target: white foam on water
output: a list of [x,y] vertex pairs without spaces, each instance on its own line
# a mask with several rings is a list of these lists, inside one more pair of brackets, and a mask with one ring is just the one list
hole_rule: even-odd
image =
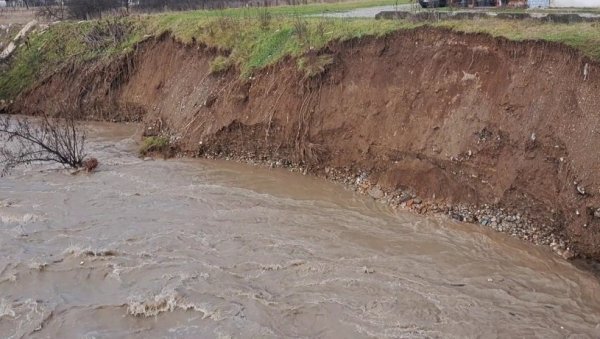
[[31,261],[33,262],[29,262],[28,267],[33,270],[38,271],[42,271],[47,268],[48,264],[49,263],[43,262]]
[[27,224],[41,220],[41,218],[37,215],[30,213],[18,214],[20,213],[11,213],[4,211],[0,211],[0,222],[7,225],[16,224],[23,225]]
[[7,300],[3,298],[4,299],[0,299],[0,319],[3,317],[8,316],[13,318],[17,315],[12,307],[12,304],[7,301]]
[[7,208],[11,207],[15,207],[15,202],[9,199],[2,199],[4,200],[0,200],[0,207]]
[[138,317],[153,317],[165,312],[172,312],[177,310],[186,311],[192,310],[203,313],[203,319],[212,317],[214,313],[207,310],[200,305],[197,305],[188,301],[179,293],[174,289],[163,289],[161,292],[153,296],[145,297],[133,297],[128,301],[127,310],[128,314]]
[[41,301],[40,301],[29,298],[25,300],[10,302],[4,299],[0,299],[0,326],[4,322],[12,324],[10,333],[3,332],[1,335],[7,338],[18,338],[29,337],[32,333],[37,332],[43,329],[45,322],[51,318],[53,312],[46,308]]
[[76,257],[112,257],[117,255],[117,252],[113,250],[103,248],[99,249],[94,249],[89,246],[69,245],[63,252],[64,255],[70,255]]
[[285,172],[185,160],[143,162],[131,153],[113,152],[114,142],[91,141],[91,154],[101,161],[99,172],[90,175],[72,176],[62,171],[40,171],[36,164],[25,174],[0,178],[0,338],[37,336],[54,338],[89,337],[107,338],[200,337],[459,337],[495,335],[499,337],[600,337],[599,282],[535,248],[454,226],[442,220],[392,213],[316,179],[289,175]]

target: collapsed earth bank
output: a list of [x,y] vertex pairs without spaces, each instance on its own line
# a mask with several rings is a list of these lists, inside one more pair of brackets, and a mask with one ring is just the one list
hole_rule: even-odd
[[25,114],[62,109],[64,103],[76,103],[77,110],[94,119],[145,121],[148,134],[168,134],[181,152],[192,155],[243,158],[302,168],[307,172],[343,181],[391,203],[411,206],[421,212],[445,212],[458,219],[480,223],[536,243],[547,244],[568,258],[576,254],[600,260],[600,127],[600,65],[563,44],[535,41],[518,42],[476,34],[463,34],[442,29],[424,28],[401,31],[382,38],[366,38],[334,43],[297,59],[289,58],[243,78],[234,67],[216,72],[212,60],[228,53],[200,45],[183,45],[166,35],[141,42],[133,53],[110,63],[102,62],[66,66],[19,95],[8,110]]

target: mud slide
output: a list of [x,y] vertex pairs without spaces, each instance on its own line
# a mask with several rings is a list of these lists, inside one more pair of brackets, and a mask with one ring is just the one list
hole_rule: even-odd
[[142,43],[132,55],[109,64],[97,63],[81,67],[71,66],[39,82],[36,87],[22,94],[11,109],[25,114],[54,108],[61,102],[78,102],[90,119],[142,120],[174,138],[182,151],[193,155],[241,158],[300,168],[304,171],[349,183],[377,198],[423,212],[442,212],[461,220],[479,223],[539,244],[548,244],[565,257],[582,256],[600,259],[600,163],[599,66],[566,46],[544,42],[513,42],[482,35],[462,34],[438,29],[424,28],[396,33],[385,38],[372,38],[337,43],[303,58],[303,69],[291,58],[265,69],[244,81],[234,69],[218,74],[210,74],[210,62],[222,51],[181,44],[165,36]]

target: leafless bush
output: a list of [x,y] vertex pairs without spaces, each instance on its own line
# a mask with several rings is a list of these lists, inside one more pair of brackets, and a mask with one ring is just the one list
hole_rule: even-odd
[[244,6],[250,2],[245,0],[240,1],[232,0],[137,0],[135,3],[135,7],[139,10],[151,12],[171,10],[179,11],[180,10],[207,9],[219,9]]
[[113,14],[121,10],[129,11],[129,0],[45,0],[35,4],[36,12],[36,16],[53,20],[76,19],[82,20],[102,17],[103,12]]
[[63,2],[48,1],[37,8],[36,12],[36,16],[40,18],[44,18],[50,20],[63,20],[67,18],[67,14],[66,9]]
[[89,19],[93,18],[102,17],[103,12],[109,12],[118,9],[122,7],[122,0],[67,0],[65,3],[67,7],[70,18],[77,19]]
[[32,120],[28,118],[4,116],[0,117],[0,140],[2,144],[0,148],[0,174],[5,175],[17,166],[30,164],[34,162],[48,162],[61,164],[66,167],[81,168],[84,164],[86,135],[85,130],[75,119],[72,114],[62,118],[53,118],[43,115],[40,119]]

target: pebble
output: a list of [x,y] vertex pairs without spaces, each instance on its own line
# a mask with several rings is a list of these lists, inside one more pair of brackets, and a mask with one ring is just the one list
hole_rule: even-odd
[[559,253],[564,259],[569,260],[575,257],[575,254],[569,249],[564,250],[566,251],[562,251],[562,253]]
[[379,199],[383,198],[384,194],[384,193],[379,187],[375,186],[376,187],[372,187],[368,192],[368,193],[371,197],[375,199]]
[[403,193],[399,196],[399,203],[403,203],[411,199],[412,198],[411,194],[405,192],[401,192]]

